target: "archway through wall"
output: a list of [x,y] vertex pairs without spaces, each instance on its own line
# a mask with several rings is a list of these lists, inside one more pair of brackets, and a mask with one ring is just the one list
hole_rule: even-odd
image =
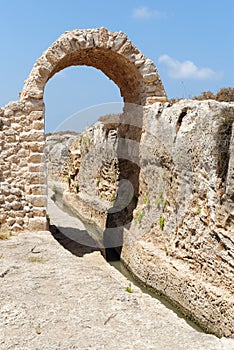
[[[105,224],[107,213],[100,215],[96,202],[103,202],[103,196],[108,190],[107,201],[111,199],[110,208],[117,188],[111,188],[113,183],[106,184],[112,170],[117,171],[118,164],[116,155],[117,141],[117,123],[109,124],[108,118],[118,117],[123,110],[123,103],[118,86],[99,70],[89,66],[75,66],[66,68],[59,74],[55,74],[46,85],[44,93],[45,109],[45,125],[51,117],[48,107],[52,93],[55,92],[55,98],[53,102],[55,109],[52,133],[46,133],[46,143],[45,150],[47,189],[48,193],[47,212],[50,222],[58,227],[60,232],[73,238],[76,231],[75,238],[76,242],[85,245],[95,244],[95,240],[90,241],[84,231],[75,230],[71,218],[67,213],[82,217],[84,221],[99,223]],[[67,109],[62,110],[63,118],[57,116],[57,109],[60,113],[60,108],[67,99],[78,111],[70,116],[65,114]],[[119,102],[105,103],[105,94],[110,96],[110,92],[119,99]],[[88,108],[82,109],[83,99],[90,104]],[[108,173],[100,182],[101,175],[106,169]],[[92,105],[95,99],[100,104]],[[59,212],[58,206],[66,213]],[[50,230],[54,231],[54,226],[50,226]],[[65,90],[62,84],[65,80]],[[109,144],[108,150],[104,147]],[[86,150],[89,145],[91,150]],[[87,83],[87,89],[84,88]]]
[[[118,86],[124,102],[136,105],[143,106],[159,101],[166,102],[166,94],[157,70],[153,62],[147,58],[137,49],[123,32],[112,32],[103,27],[98,29],[76,30],[66,32],[57,39],[42,55],[36,62],[27,80],[20,95],[20,100],[7,105],[1,112],[3,127],[12,125],[11,134],[3,133],[2,138],[2,147],[11,147],[10,158],[8,152],[2,159],[3,164],[1,176],[1,182],[6,188],[5,196],[14,195],[14,206],[19,212],[19,219],[15,227],[18,231],[22,229],[37,230],[46,229],[46,191],[44,165],[44,89],[49,79],[66,67],[83,65],[95,67],[100,70]],[[10,229],[15,225],[15,214],[12,206],[12,218],[10,210],[5,214],[8,205],[4,196],[0,209],[3,224]]]
[[66,130],[81,132],[87,127],[95,123],[100,116],[109,113],[120,113],[123,108],[123,99],[120,94],[118,86],[99,70],[90,66],[72,66],[63,70],[56,74],[47,82],[44,93],[45,113],[45,133],[60,131],[68,131]]
[[112,80],[113,80],[120,89],[124,102],[142,105],[153,102],[166,100],[166,94],[154,63],[143,55],[131,42],[123,32],[111,32],[104,28],[91,30],[77,30],[66,32],[54,42],[50,48],[37,60],[25,84],[20,97],[20,101],[31,100],[42,100],[45,86],[47,82],[53,75],[66,67],[80,65],[92,66],[100,70]]

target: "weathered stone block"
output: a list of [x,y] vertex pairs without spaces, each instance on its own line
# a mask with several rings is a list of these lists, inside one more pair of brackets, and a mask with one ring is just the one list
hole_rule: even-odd
[[27,141],[32,142],[39,141],[39,142],[44,140],[44,130],[31,130],[28,132],[21,132],[20,135],[20,140],[23,142]]
[[39,111],[35,110],[37,111],[32,111],[29,115],[29,119],[31,122],[36,121],[42,121],[43,123],[43,119],[44,115],[43,111]]
[[45,195],[26,195],[26,200],[34,206],[37,207],[46,207],[47,199]]
[[29,218],[28,227],[26,228],[30,231],[45,231],[47,226],[47,221],[45,217],[37,217],[35,218]]
[[14,232],[19,232],[23,230],[23,227],[17,223],[16,223],[12,226],[11,230]]
[[[33,184],[35,185],[39,185],[43,183],[45,183],[45,175],[44,173],[40,173],[34,172],[32,173],[26,173],[25,176],[25,180],[26,180],[28,184],[33,185]],[[28,186],[27,189],[28,191]]]
[[31,155],[29,157],[28,162],[31,163],[43,163],[44,159],[44,154],[42,153],[31,153]]
[[22,209],[22,203],[18,201],[14,201],[11,203],[10,204],[11,209],[15,210],[19,210]]
[[25,187],[25,190],[27,194],[38,195],[46,195],[47,190],[46,189],[46,185],[36,184],[37,185],[32,184],[30,185]]

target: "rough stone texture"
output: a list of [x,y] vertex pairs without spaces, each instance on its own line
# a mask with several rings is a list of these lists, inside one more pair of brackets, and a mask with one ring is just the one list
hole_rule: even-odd
[[[25,229],[27,229],[33,225],[34,229],[38,229],[45,228],[46,222],[45,214],[46,198],[45,174],[43,148],[44,148],[43,115],[42,109],[44,108],[42,101],[27,101],[21,102],[10,102],[5,108],[0,109],[0,118],[1,122],[0,133],[0,149],[1,153],[0,162],[0,230],[6,230],[10,229],[16,232]],[[37,209],[41,206],[41,212]],[[40,130],[38,130],[39,124],[40,123]]]
[[0,304],[0,348],[6,350],[14,349],[21,350],[32,350],[37,349],[58,350],[76,349],[83,350],[129,349],[144,350],[186,350],[234,350],[233,340],[223,338],[219,339],[212,335],[200,333],[192,328],[183,320],[157,300],[141,292],[136,286],[132,286],[133,293],[127,293],[126,288],[129,284],[128,280],[116,270],[107,264],[99,252],[92,252],[66,238],[62,239],[77,256],[73,255],[62,247],[48,232],[29,232],[0,242],[1,253],[0,278],[0,291],[1,295]]
[[101,228],[105,229],[108,211],[112,206],[117,194],[118,167],[117,150],[117,130],[119,119],[118,115],[102,117],[103,121],[99,121],[94,125],[87,128],[79,135],[64,134],[62,139],[57,133],[47,137],[45,151],[46,149],[47,177],[49,187],[53,190],[58,192],[63,196],[63,200],[74,212],[87,221],[94,223]]
[[56,73],[69,66],[78,65],[83,65],[92,66],[103,71],[107,76],[117,84],[126,103],[134,103],[143,105],[147,102],[147,98],[156,100],[161,101],[166,101],[166,95],[160,78],[153,62],[144,56],[131,42],[123,32],[111,32],[104,28],[97,29],[75,30],[67,32],[60,36],[42,56],[36,62],[25,84],[21,94],[21,100],[30,99],[42,99],[45,85],[48,80]]
[[[105,125],[99,123],[83,133],[72,145],[70,163],[71,175],[75,174],[74,182],[79,188],[77,195],[71,183],[71,193],[66,192],[65,201],[74,211],[91,220],[104,229],[108,211],[111,203],[105,207],[105,195],[98,199],[97,175],[107,157],[110,165],[111,158],[132,159],[140,167],[138,201],[130,227],[125,227],[121,258],[131,271],[141,280],[160,292],[181,307],[183,311],[205,327],[219,335],[233,336],[234,303],[233,292],[234,276],[233,272],[234,240],[234,208],[233,197],[234,193],[233,176],[233,104],[210,101],[182,101],[173,105],[157,103],[145,109],[143,116],[142,135],[139,144],[131,143],[136,126],[130,117],[123,125],[117,124],[117,136],[121,127],[129,139],[105,139]],[[132,163],[129,169],[124,169],[128,180],[133,172]],[[83,136],[90,146],[86,150],[81,147]],[[111,186],[107,182],[106,191],[108,195]],[[117,164],[120,172],[120,161]],[[106,140],[104,148],[102,140]],[[113,228],[113,236],[117,232]],[[112,124],[106,120],[106,125]],[[99,135],[95,140],[94,135]]]
[[[20,95],[20,100],[9,104],[0,110],[0,149],[1,153],[0,168],[0,229],[5,230],[10,229],[15,231],[27,229],[33,225],[34,229],[42,230],[46,228],[45,209],[44,213],[44,222],[42,217],[38,218],[38,210],[34,211],[34,206],[46,207],[45,185],[44,150],[45,141],[44,132],[44,109],[43,96],[46,83],[54,74],[67,67],[77,65],[83,65],[92,66],[100,70],[116,83],[120,89],[124,102],[145,105],[156,101],[166,101],[166,94],[154,63],[143,55],[131,42],[123,32],[111,32],[104,28],[98,29],[76,30],[63,33],[42,55],[35,63]],[[21,217],[20,222],[14,221],[16,209]],[[35,193],[35,185],[42,185],[40,194],[37,187]],[[44,196],[44,205],[42,205],[42,197],[38,198],[37,196]]]
[[182,101],[172,106],[159,104],[149,107],[144,114],[143,131],[140,146],[140,186],[138,203],[130,229],[125,231],[122,258],[135,275],[149,285],[158,290],[184,309],[185,313],[189,314],[201,324],[219,335],[234,336],[234,298],[233,294],[234,276],[234,193],[233,170],[233,133],[234,105],[212,101]]
[[63,178],[64,165],[68,162],[70,153],[70,147],[74,139],[76,139],[79,133],[65,132],[67,133],[60,132],[55,133],[46,135],[46,141],[44,151],[45,152],[46,164],[47,178],[51,181],[61,181],[62,176]]
[[[113,125],[110,123],[104,123],[100,121],[88,128],[77,138],[73,142],[70,148],[70,158],[66,165],[66,169],[64,169],[64,181],[69,180],[69,190],[78,193],[84,193],[92,197],[97,197],[102,199],[107,202],[110,202],[114,200],[116,192],[118,173],[117,146],[117,124]],[[118,121],[118,116],[115,117]]]

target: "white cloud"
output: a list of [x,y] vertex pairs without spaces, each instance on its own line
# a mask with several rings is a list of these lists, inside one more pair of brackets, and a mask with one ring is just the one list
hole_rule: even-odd
[[168,70],[168,74],[171,78],[178,79],[182,79],[180,78],[187,79],[185,78],[196,79],[210,79],[215,78],[219,76],[220,75],[208,67],[202,68],[197,67],[193,62],[188,60],[183,62],[181,62],[172,58],[169,55],[165,54],[159,57],[158,61],[159,63],[163,63],[167,66]]
[[133,18],[137,19],[146,20],[153,18],[155,18],[160,19],[165,17],[165,14],[156,10],[152,10],[145,6],[146,7],[139,7],[134,9],[133,12]]

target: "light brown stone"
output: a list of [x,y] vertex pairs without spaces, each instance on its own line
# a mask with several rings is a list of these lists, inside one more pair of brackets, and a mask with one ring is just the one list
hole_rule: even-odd
[[46,196],[44,195],[26,195],[26,200],[30,203],[35,207],[46,207]]
[[45,217],[35,217],[37,218],[31,217],[33,218],[29,218],[29,220],[27,228],[30,231],[45,231],[45,230],[47,226],[47,222]]

